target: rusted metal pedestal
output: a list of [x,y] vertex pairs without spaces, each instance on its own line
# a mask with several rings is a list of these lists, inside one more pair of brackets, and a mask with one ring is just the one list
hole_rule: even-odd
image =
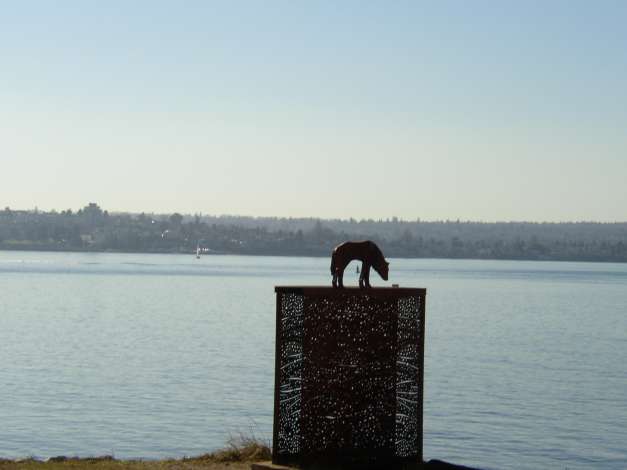
[[274,430],[273,435],[273,463],[308,468],[401,468],[422,463],[422,423],[425,309],[425,289],[409,288],[357,288],[305,287],[275,287],[277,296]]

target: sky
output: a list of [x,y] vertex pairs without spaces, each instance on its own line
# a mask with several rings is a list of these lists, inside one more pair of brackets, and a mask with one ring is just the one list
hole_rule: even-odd
[[340,218],[460,219],[482,221],[627,221],[627,2],[623,1],[341,1],[106,1],[36,1],[4,2],[0,16],[0,206],[16,209],[77,209],[93,201],[109,211]]

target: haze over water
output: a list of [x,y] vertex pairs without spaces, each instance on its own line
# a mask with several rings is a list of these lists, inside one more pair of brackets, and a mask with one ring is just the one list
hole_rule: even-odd
[[[258,437],[270,439],[272,426],[274,331],[274,284],[329,284],[328,259],[212,256],[197,260],[189,255],[97,254],[0,252],[0,457],[114,454],[121,458],[156,458],[199,454],[221,447],[231,434],[255,432]],[[390,283],[428,288],[425,388],[425,456],[491,469],[588,468],[621,469],[627,468],[627,315],[627,265],[612,264],[446,260],[392,260]],[[353,264],[347,269],[346,284],[357,283]],[[373,276],[375,286],[386,284]]]

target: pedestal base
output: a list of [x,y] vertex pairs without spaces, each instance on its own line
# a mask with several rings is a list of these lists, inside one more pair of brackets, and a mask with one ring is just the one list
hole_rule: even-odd
[[291,467],[280,465],[273,464],[270,460],[266,462],[259,462],[251,464],[251,470],[297,470],[296,467]]
[[323,469],[398,469],[422,461],[422,421],[424,342],[425,290],[414,288],[341,288],[302,286],[275,287],[277,296],[274,428],[273,433],[273,460],[276,464],[293,465],[309,470],[316,466]]
[[[460,465],[457,465],[437,460],[432,460],[422,463],[408,464],[398,467],[393,466],[385,467],[388,470],[398,469],[407,470],[481,470]],[[293,467],[273,464],[272,462],[268,461],[266,462],[260,462],[251,464],[251,470],[299,470],[299,467]],[[329,470],[329,467],[324,466],[318,467],[307,467],[308,470]]]
[[[269,461],[267,462],[260,462],[251,464],[251,470],[342,470],[346,468],[360,468],[358,467],[346,467],[341,465],[329,467],[327,464],[315,465],[315,464],[303,467],[293,467],[274,464]],[[394,470],[419,470],[425,468],[422,464],[417,463],[415,464],[406,464],[399,466],[394,464],[388,465],[382,464],[376,467],[377,469]],[[438,470],[440,470],[438,466]]]

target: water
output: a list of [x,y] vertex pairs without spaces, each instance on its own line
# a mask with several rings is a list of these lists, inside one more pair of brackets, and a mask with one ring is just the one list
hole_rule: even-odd
[[[85,456],[111,454],[121,458],[157,458],[196,455],[221,447],[231,435],[254,433],[263,440],[271,437],[273,392],[274,284],[329,284],[328,259],[212,256],[198,260],[189,255],[99,254],[0,252],[0,457],[75,455]],[[627,469],[627,265],[611,264],[444,260],[391,260],[391,282],[427,289],[424,456],[490,468]],[[347,269],[346,284],[357,283],[353,264]],[[374,284],[384,284],[373,274]]]

